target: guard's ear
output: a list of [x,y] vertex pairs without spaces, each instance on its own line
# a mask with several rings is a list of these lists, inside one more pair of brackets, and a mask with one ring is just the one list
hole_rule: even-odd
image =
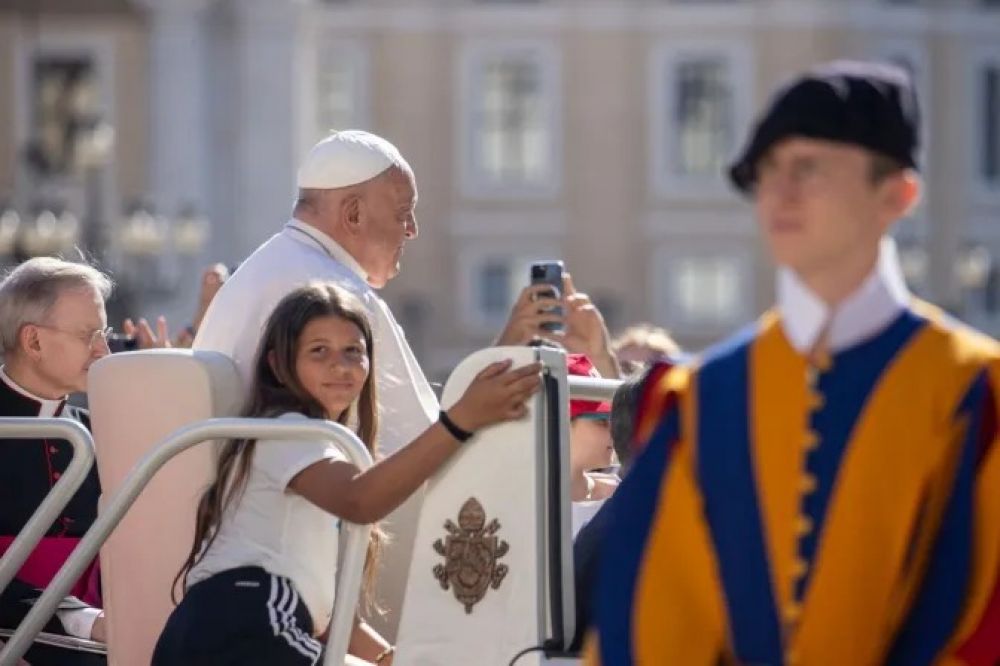
[[908,169],[886,179],[883,185],[883,192],[882,207],[884,211],[885,228],[882,232],[887,232],[896,221],[910,215],[920,202],[922,194],[922,180],[915,171]]

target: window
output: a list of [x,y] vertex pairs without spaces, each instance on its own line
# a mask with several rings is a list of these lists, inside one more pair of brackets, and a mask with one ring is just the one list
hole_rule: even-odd
[[673,240],[654,253],[651,269],[655,321],[683,335],[714,337],[742,323],[752,316],[755,294],[752,270],[752,257],[747,251],[734,247],[730,250],[714,250],[705,245],[693,252]]
[[40,173],[47,175],[69,175],[79,168],[82,155],[80,142],[98,119],[96,107],[97,95],[93,66],[88,59],[43,56],[36,60],[33,67],[32,96],[34,125],[29,158]]
[[463,325],[473,334],[495,335],[508,318],[512,306],[521,291],[529,282],[529,266],[534,261],[545,260],[561,256],[557,246],[551,239],[534,239],[524,244],[496,238],[477,238],[464,241],[459,250],[456,303],[459,308],[459,317]]
[[465,193],[472,196],[491,196],[552,195],[557,185],[556,106],[556,75],[555,52],[543,44],[518,46],[488,46],[467,52],[464,67],[462,120],[466,127],[464,141],[462,185]]
[[725,168],[737,152],[741,133],[749,123],[753,82],[750,48],[737,44],[665,44],[654,53],[651,69],[651,93],[652,179],[654,189],[663,196],[700,198],[724,195],[728,192],[723,175]]
[[511,279],[511,267],[509,261],[490,259],[480,268],[478,276],[478,306],[480,311],[486,318],[497,319],[504,316],[513,302]]
[[995,187],[1000,186],[1000,64],[983,67],[981,81],[982,91],[981,122],[982,132],[980,172],[984,181],[991,186]]
[[674,125],[677,129],[678,139],[673,155],[676,172],[680,174],[713,177],[721,173],[733,144],[734,122],[729,77],[725,61],[721,58],[692,59],[678,64],[676,73],[675,106]]
[[[968,62],[965,85],[969,102],[965,125],[967,129],[966,146],[968,176],[965,180],[969,189],[969,193],[978,205],[994,206],[1000,204],[1000,46],[992,43],[975,49]],[[995,221],[989,227],[995,228]]]
[[674,268],[675,278],[672,287],[672,298],[679,315],[686,321],[693,323],[717,324],[727,322],[735,311],[739,309],[741,277],[737,265],[726,257],[700,257],[680,260]]
[[317,53],[315,119],[318,138],[333,130],[364,129],[367,124],[368,108],[368,69],[367,54],[361,45],[356,43],[331,41],[327,43],[321,42]]
[[487,63],[482,73],[481,105],[478,121],[477,141],[481,160],[480,166],[489,178],[495,181],[534,181],[543,176],[546,168],[547,136],[540,96],[540,74],[535,64],[529,61],[498,61]]

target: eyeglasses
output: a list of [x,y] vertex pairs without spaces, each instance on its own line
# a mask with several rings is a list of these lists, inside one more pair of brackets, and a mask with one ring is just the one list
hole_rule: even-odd
[[67,330],[52,326],[36,323],[35,326],[72,336],[92,348],[100,342],[106,343],[112,335],[114,331],[113,327],[100,328],[89,332],[73,331]]

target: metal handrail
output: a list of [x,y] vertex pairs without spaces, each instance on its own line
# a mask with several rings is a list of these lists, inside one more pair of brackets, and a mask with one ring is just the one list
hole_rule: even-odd
[[[60,602],[158,470],[174,456],[194,446],[211,440],[245,438],[263,440],[329,440],[359,469],[364,470],[372,465],[371,454],[355,434],[345,427],[328,421],[276,419],[221,418],[202,421],[184,427],[169,435],[146,454],[136,465],[32,608],[0,654],[0,666],[9,666],[25,654],[36,636],[52,616]],[[363,568],[371,529],[369,525],[360,525],[342,521],[342,533],[345,539],[331,624],[325,656],[325,666],[343,665],[361,588]]]
[[29,438],[35,439],[48,438],[58,438],[68,441],[73,448],[72,458],[66,469],[0,559],[0,594],[5,590],[30,555],[86,479],[94,460],[94,448],[92,436],[83,425],[76,421],[64,418],[6,417],[0,419],[0,439]]
[[568,379],[570,399],[583,399],[611,401],[617,388],[624,382],[620,380],[578,376],[570,375]]
[[[64,635],[45,632],[41,632],[33,639],[33,644],[44,645],[91,654],[102,655],[107,655],[107,648],[106,643]],[[14,630],[0,629],[0,640],[7,639],[14,635]]]

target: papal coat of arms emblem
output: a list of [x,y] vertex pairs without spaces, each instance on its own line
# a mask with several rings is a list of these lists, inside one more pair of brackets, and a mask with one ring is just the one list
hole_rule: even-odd
[[451,586],[457,600],[464,605],[467,614],[471,614],[474,605],[483,599],[489,587],[497,590],[508,572],[508,567],[496,561],[508,552],[510,546],[496,535],[502,526],[496,518],[487,524],[485,510],[474,496],[465,502],[459,511],[457,527],[449,518],[443,526],[448,533],[443,542],[440,538],[434,542],[433,547],[436,552],[445,557],[445,563],[436,565],[433,569],[433,574],[445,591]]

